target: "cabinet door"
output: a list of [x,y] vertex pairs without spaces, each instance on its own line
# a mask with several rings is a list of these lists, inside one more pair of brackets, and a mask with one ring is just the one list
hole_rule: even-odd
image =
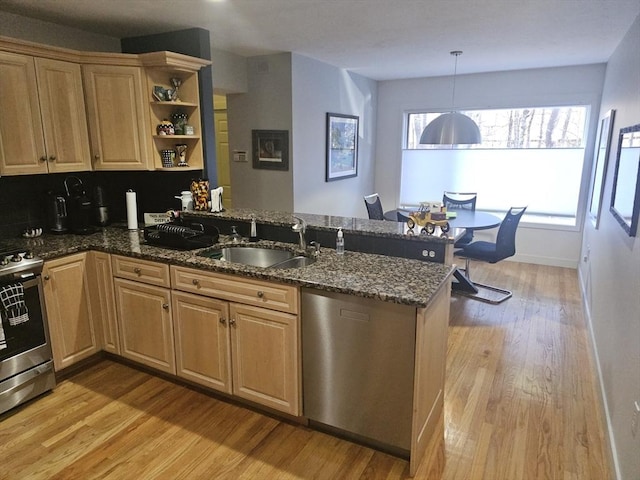
[[292,415],[299,415],[300,411],[300,376],[298,342],[298,317],[294,315],[237,304],[231,304],[230,314],[233,374],[233,393],[238,396]]
[[33,57],[3,52],[0,52],[0,175],[36,174],[47,172],[47,164],[40,109],[38,98],[36,77]]
[[172,295],[172,302],[176,348],[176,360],[177,374],[184,378],[214,389],[231,394],[231,362],[229,348],[229,333],[228,329],[229,309],[229,303],[210,298],[174,291]]
[[91,169],[88,133],[80,65],[68,62],[41,58],[36,58],[35,63],[38,82],[38,89],[49,172],[87,171]]
[[148,157],[150,138],[149,134],[147,102],[143,103],[143,99],[147,98],[144,93],[144,78],[142,68],[136,67],[101,65],[84,65],[82,69],[84,82],[91,149],[93,156],[93,169],[98,170],[148,170]]
[[44,295],[53,353],[55,370],[59,370],[68,366],[99,351],[100,349],[91,315],[89,296],[89,285],[87,271],[87,253],[80,253],[46,262],[43,269],[44,287]]
[[116,300],[116,307],[119,324],[122,356],[164,372],[176,374],[175,364],[174,342],[171,311],[170,306],[170,293],[168,289],[117,278],[114,278],[114,285]]
[[95,325],[101,335],[101,343],[104,350],[119,355],[121,351],[120,348],[119,333],[117,323],[111,263],[111,259],[108,253],[93,251],[89,253],[89,262],[91,302],[91,308]]

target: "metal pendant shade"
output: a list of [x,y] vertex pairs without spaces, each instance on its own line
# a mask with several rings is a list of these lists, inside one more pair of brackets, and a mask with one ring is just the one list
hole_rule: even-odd
[[[450,112],[439,116],[427,125],[423,131],[419,143],[422,144],[444,144],[448,145],[469,144],[477,144],[481,143],[481,136],[480,131],[476,123],[469,117],[457,112]],[[455,105],[455,92],[457,68],[457,57],[462,54],[462,51],[453,51],[449,53],[456,57],[453,80],[452,99],[452,110]]]
[[476,123],[469,117],[460,113],[454,112],[450,112],[439,116],[427,125],[420,138],[420,144],[476,144],[481,143],[481,136],[480,131]]

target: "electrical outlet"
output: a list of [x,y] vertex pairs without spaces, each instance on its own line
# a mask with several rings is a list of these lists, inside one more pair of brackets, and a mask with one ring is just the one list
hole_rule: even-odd
[[638,425],[640,421],[640,402],[635,400],[634,405],[634,411],[632,416],[631,427],[631,432],[633,437],[635,438],[638,432]]

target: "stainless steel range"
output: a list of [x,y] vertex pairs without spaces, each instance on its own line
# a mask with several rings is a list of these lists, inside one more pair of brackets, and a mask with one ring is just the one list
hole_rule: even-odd
[[16,249],[0,250],[0,317],[2,321],[0,329],[0,414],[53,388],[55,383],[44,301],[41,274],[44,261],[27,251]]

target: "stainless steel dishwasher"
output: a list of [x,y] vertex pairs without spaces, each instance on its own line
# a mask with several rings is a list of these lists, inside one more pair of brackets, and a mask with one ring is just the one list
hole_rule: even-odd
[[303,412],[313,426],[346,436],[408,458],[410,448],[413,388],[416,311],[413,307],[330,292],[302,288],[301,308],[303,371]]

